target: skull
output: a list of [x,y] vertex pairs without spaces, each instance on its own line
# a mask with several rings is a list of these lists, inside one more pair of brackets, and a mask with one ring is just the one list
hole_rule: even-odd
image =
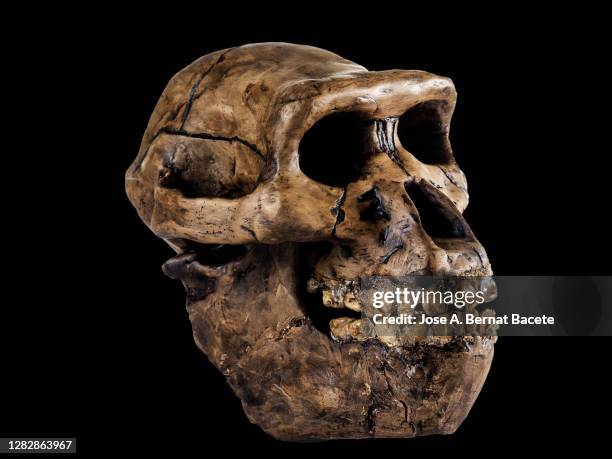
[[466,178],[455,162],[447,134],[457,95],[451,80],[425,72],[396,70],[373,72],[327,51],[312,47],[270,42],[227,49],[204,56],[173,77],[161,97],[146,130],[138,156],[126,173],[126,192],[144,223],[177,253],[162,266],[168,276],[182,280],[187,294],[186,305],[196,344],[226,377],[251,421],[278,439],[303,441],[342,438],[400,437],[454,432],[466,416],[484,383],[493,355],[493,339],[483,337],[408,337],[402,340],[371,339],[360,335],[359,281],[363,276],[434,275],[475,276],[492,274],[487,256],[461,214],[468,203]]

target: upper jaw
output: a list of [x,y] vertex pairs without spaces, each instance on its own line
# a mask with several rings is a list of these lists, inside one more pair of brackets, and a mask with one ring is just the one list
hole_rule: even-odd
[[[332,277],[317,270],[319,263],[325,257],[319,257],[310,268],[304,268],[312,274],[300,282],[305,284],[298,288],[303,288],[314,297],[318,298],[317,311],[309,310],[315,313],[325,310],[338,312],[328,316],[326,328],[331,339],[338,342],[355,341],[367,341],[374,338],[367,326],[367,319],[363,319],[363,310],[369,306],[364,303],[361,287],[361,278],[344,279],[338,276]],[[178,254],[165,262],[162,268],[165,274],[172,278],[181,280],[187,288],[209,289],[216,280],[223,277],[231,283],[235,276],[239,276],[253,265],[253,257],[258,250],[265,250],[267,246],[232,246],[202,245],[185,241],[175,242],[174,246],[178,248]],[[376,336],[377,340],[389,346],[403,345],[421,339],[427,335],[421,328],[415,328],[404,337],[392,336]],[[475,270],[460,274],[463,283],[472,285],[482,279]],[[426,269],[418,272],[406,273],[405,276],[416,276],[431,275]],[[309,250],[304,246],[303,251]]]
[[[446,335],[444,329],[424,325],[410,326],[405,329],[391,327],[390,333],[380,333],[380,329],[376,329],[372,325],[369,312],[374,311],[366,298],[367,292],[362,290],[362,284],[361,279],[352,280],[326,279],[320,281],[311,277],[307,282],[307,288],[310,293],[316,293],[320,295],[321,303],[320,308],[330,308],[339,312],[344,311],[345,315],[336,314],[329,322],[330,337],[334,340],[340,342],[354,341],[363,342],[375,339],[389,346],[397,346],[409,344],[434,336],[437,341],[453,338],[450,333]],[[417,277],[425,279],[450,279],[453,289],[464,291],[483,291],[485,304],[494,300],[498,294],[494,280],[490,277],[492,272],[486,271],[473,271],[459,275],[450,274],[433,276],[427,272],[411,273],[404,276],[394,276],[394,280],[406,280],[406,285],[410,285],[410,278]],[[426,304],[419,304],[415,309],[407,312],[418,315],[447,315],[454,311],[463,312],[450,306]],[[485,334],[482,330],[470,329],[469,333],[474,335]],[[481,310],[488,314],[493,312],[485,306]],[[441,336],[447,337],[442,340]]]

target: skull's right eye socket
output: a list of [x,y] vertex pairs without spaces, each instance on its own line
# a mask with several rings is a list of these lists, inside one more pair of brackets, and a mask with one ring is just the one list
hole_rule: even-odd
[[365,152],[366,122],[355,113],[337,113],[326,116],[313,125],[305,134],[300,143],[299,150],[299,164],[301,171],[311,179],[329,186],[342,187],[359,178]]
[[398,123],[397,134],[402,146],[423,163],[432,165],[448,163],[452,158],[452,150],[447,136],[448,126],[445,122],[450,107],[446,101],[434,100],[419,104],[411,108],[400,117]]

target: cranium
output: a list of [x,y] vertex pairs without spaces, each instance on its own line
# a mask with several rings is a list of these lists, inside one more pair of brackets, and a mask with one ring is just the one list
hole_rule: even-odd
[[470,276],[492,274],[486,254],[461,215],[468,202],[466,179],[454,159],[447,134],[457,95],[451,80],[425,72],[396,70],[373,72],[327,51],[303,45],[268,43],[237,47],[205,55],[174,76],[166,88],[149,122],[138,156],[126,174],[126,191],[143,222],[178,254],[164,264],[164,273],[183,282],[187,293],[187,308],[196,344],[224,375],[243,405],[249,420],[278,439],[293,440],[411,436],[454,432],[467,415],[484,382],[493,356],[493,340],[482,337],[413,337],[400,342],[359,336],[359,278],[372,275],[436,274]]

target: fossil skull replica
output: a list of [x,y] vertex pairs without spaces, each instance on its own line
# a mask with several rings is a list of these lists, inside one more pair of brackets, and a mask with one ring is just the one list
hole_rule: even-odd
[[465,177],[454,160],[447,134],[457,95],[451,80],[425,72],[396,70],[372,72],[333,53],[313,47],[280,43],[248,45],[215,52],[198,59],[171,79],[153,113],[137,157],[126,174],[126,192],[144,223],[177,253],[162,266],[166,275],[183,281],[187,294],[187,309],[197,345],[226,377],[251,421],[278,439],[302,441],[344,438],[401,437],[454,432],[466,416],[484,383],[493,355],[493,340],[485,337],[455,337],[415,336],[397,340],[361,336],[359,282],[363,276],[437,275],[460,276],[491,275],[487,256],[461,215],[468,202]]

